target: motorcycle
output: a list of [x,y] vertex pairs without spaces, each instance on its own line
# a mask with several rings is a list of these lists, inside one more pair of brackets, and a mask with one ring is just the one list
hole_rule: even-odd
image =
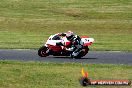
[[[57,34],[53,34],[55,35],[51,35],[48,39],[46,43],[41,47],[40,47],[38,51],[38,55],[41,57],[45,57],[50,55],[57,56],[71,56],[71,55],[73,51],[71,49],[70,51],[71,43],[71,42],[67,40],[66,36],[61,37]],[[94,38],[90,38],[87,36],[82,36],[80,37],[83,44],[83,48],[79,51],[79,54],[75,57],[73,58],[80,58],[84,56],[88,53],[89,49],[89,46],[94,42]]]

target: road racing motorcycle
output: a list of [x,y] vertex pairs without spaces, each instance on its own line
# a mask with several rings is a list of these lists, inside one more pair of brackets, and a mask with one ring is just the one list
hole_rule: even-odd
[[[51,35],[48,39],[46,43],[41,47],[40,47],[38,51],[38,55],[41,57],[45,57],[50,55],[57,56],[71,56],[71,55],[73,52],[73,50],[70,50],[71,44],[71,42],[67,40],[66,36],[64,36],[62,37],[57,34],[53,34],[55,35]],[[73,58],[80,58],[84,56],[88,53],[89,49],[89,46],[94,42],[94,38],[90,38],[87,36],[82,36],[80,37],[83,44],[83,48],[78,52],[79,54],[75,57]]]

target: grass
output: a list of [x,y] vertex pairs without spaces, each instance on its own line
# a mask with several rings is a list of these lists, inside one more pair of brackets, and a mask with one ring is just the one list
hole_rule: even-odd
[[[24,48],[34,49],[38,49],[46,40],[50,35],[56,33],[61,32],[65,32],[69,30],[73,31],[77,34],[81,36],[82,35],[88,35],[95,38],[95,43],[89,48],[92,50],[113,50],[128,51],[132,51],[132,40],[131,42],[132,36],[132,0],[0,0],[0,49],[10,49],[19,48],[26,49]],[[57,63],[35,62],[27,62],[5,61],[0,61],[0,88],[81,88],[80,84],[79,84],[78,80],[81,76],[80,72],[82,67],[89,72],[89,76],[93,79],[130,79],[132,82],[132,66],[124,65],[111,65],[93,64],[89,64],[67,63]],[[128,86],[113,86],[113,88],[131,88]],[[96,86],[96,88],[106,88],[106,86]],[[90,86],[89,88],[94,88],[94,86]],[[111,88],[111,86],[107,86],[107,88]]]
[[45,42],[48,37],[52,34],[60,32],[65,32],[69,30],[73,31],[77,34],[81,36],[82,35],[88,35],[94,38],[95,38],[95,43],[89,48],[92,50],[113,50],[128,51],[132,51],[132,40],[131,42],[132,36],[132,1],[130,0],[99,0],[101,1],[95,0],[42,0],[0,0],[0,48],[6,49],[19,48],[26,49],[24,48],[34,49],[38,49],[43,44],[43,40]]
[[[57,63],[39,62],[27,62],[9,61],[0,61],[0,88],[83,88],[79,83],[78,79],[81,77],[81,68],[83,67],[85,71],[88,71],[89,73],[89,77],[93,79],[128,79],[132,81],[132,66],[126,65],[116,65],[90,64],[69,63]],[[91,86],[87,88],[91,88],[111,88],[111,86]],[[112,86],[112,88],[130,88],[130,86]]]

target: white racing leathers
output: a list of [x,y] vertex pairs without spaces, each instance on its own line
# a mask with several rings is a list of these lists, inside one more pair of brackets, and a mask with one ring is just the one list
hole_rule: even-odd
[[73,53],[72,54],[71,53],[72,57],[76,57],[80,52],[80,51],[83,47],[83,42],[82,42],[80,37],[76,35],[72,38],[71,42],[72,42],[71,50],[72,49],[73,49]]

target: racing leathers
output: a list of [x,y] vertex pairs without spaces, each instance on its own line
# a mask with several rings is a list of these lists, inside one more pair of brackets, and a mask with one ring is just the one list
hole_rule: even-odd
[[[82,42],[80,37],[79,36],[74,34],[73,32],[69,31],[66,33],[59,33],[59,36],[64,36],[60,39],[65,40],[66,37],[67,39],[67,40],[71,42],[71,43],[70,47],[69,47],[65,49],[72,52],[71,57],[76,57],[79,53],[83,46],[83,42]],[[64,42],[60,42],[64,45],[65,45]]]
[[72,53],[71,56],[73,57],[77,57],[80,51],[83,47],[83,42],[82,42],[80,37],[76,35],[71,35],[70,37],[72,38],[68,38],[67,36],[67,38],[71,43],[72,44],[70,49],[74,51]]

